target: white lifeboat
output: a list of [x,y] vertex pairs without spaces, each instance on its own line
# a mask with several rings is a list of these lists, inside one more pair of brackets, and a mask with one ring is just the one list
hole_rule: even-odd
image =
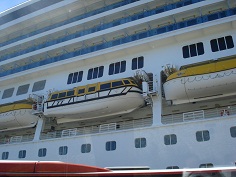
[[227,96],[236,95],[236,89],[235,91],[236,83],[236,59],[221,60],[190,66],[185,69],[181,69],[174,73],[169,76],[163,86],[166,100],[170,101],[174,104],[179,104],[191,102],[195,102],[210,99],[223,97]]
[[131,79],[122,79],[118,80],[115,80],[82,86],[77,87],[71,90],[64,90],[59,92],[55,92],[50,95],[48,100],[44,104],[44,116],[57,117],[57,122],[60,123],[74,121],[81,119],[95,118],[104,117],[128,113],[144,105],[145,101],[142,95],[142,91],[135,82]]
[[33,115],[32,114],[32,104],[24,103],[13,103],[15,104],[3,105],[5,106],[0,106],[0,130],[8,130],[24,128],[28,127],[32,127],[36,125],[38,118],[37,116]]

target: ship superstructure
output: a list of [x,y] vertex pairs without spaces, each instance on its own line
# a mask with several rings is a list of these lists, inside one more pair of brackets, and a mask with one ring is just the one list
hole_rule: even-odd
[[236,125],[236,54],[235,50],[236,32],[236,0],[68,0],[31,0],[0,14],[0,138],[1,142],[0,149],[2,160],[38,160],[45,161],[52,160],[106,167],[119,166],[147,166],[153,169],[191,168],[235,165]]

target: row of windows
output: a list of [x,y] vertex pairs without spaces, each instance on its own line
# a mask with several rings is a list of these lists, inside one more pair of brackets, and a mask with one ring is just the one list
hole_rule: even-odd
[[[210,134],[208,130],[203,130],[201,131],[197,131],[196,134],[196,140],[199,142],[209,141],[210,139]],[[172,145],[177,144],[177,138],[176,134],[170,134],[164,136],[164,144],[167,145]],[[144,148],[147,146],[147,142],[146,138],[142,137],[141,138],[137,138],[135,139],[134,144],[135,148]],[[107,143],[106,141],[105,147],[106,151],[112,151],[116,150],[117,145],[116,141],[108,141]],[[90,153],[92,148],[91,145],[92,144],[82,144],[81,147],[81,153]],[[63,146],[59,147],[59,155],[66,155],[68,152],[68,146]],[[38,157],[45,157],[47,152],[47,150],[46,148],[42,148],[38,150]],[[231,126],[230,131],[231,137],[236,138],[236,126],[232,127]],[[26,150],[20,150],[18,156],[18,158],[25,158],[26,156]],[[8,159],[9,155],[9,152],[3,152],[2,155],[2,159],[4,160]],[[204,167],[209,167],[212,165],[208,165]]]
[[[42,90],[45,88],[46,80],[41,80],[43,81],[39,81],[34,83],[32,88],[32,92],[34,92]],[[30,85],[31,84],[24,84],[26,85],[22,85],[18,87],[16,94],[16,96],[26,94],[28,92]],[[4,90],[2,97],[2,99],[4,99],[9,98],[13,96],[13,91],[14,93],[15,88],[11,88]]]
[[[212,163],[207,163],[205,164],[201,164],[200,163],[199,168],[210,168],[214,167]],[[179,169],[179,167],[177,166],[169,166],[165,169]]]
[[[234,48],[234,44],[232,36],[224,36],[226,37],[216,38],[218,39],[213,39],[210,41],[211,47],[212,52],[215,52],[224,50]],[[196,56],[201,55],[203,55],[205,53],[203,43],[201,42],[198,43],[185,46],[182,48],[183,54],[183,58],[187,58]]]
[[[112,62],[109,66],[109,69],[108,74],[111,75],[122,73],[126,71],[126,61],[124,60],[119,62],[113,63]],[[88,80],[99,78],[103,76],[104,68],[104,66],[98,66],[100,67],[91,68],[88,70],[87,79]],[[79,82],[81,82],[83,77],[83,71],[79,71],[79,72],[70,73],[68,77],[67,84],[71,84]],[[142,56],[135,58],[132,59],[132,64],[131,69],[134,70],[139,69],[144,67],[144,57]]]

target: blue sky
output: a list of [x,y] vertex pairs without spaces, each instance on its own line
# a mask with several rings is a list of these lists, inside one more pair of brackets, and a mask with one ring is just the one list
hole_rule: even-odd
[[23,2],[28,1],[26,0],[0,0],[0,12],[2,12],[6,10],[22,3]]

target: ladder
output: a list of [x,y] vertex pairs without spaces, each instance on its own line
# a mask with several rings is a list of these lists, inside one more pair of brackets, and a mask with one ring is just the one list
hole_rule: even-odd
[[42,115],[43,111],[43,106],[44,96],[40,95],[32,94],[31,93],[30,98],[33,102],[32,107],[32,114],[35,115]]

